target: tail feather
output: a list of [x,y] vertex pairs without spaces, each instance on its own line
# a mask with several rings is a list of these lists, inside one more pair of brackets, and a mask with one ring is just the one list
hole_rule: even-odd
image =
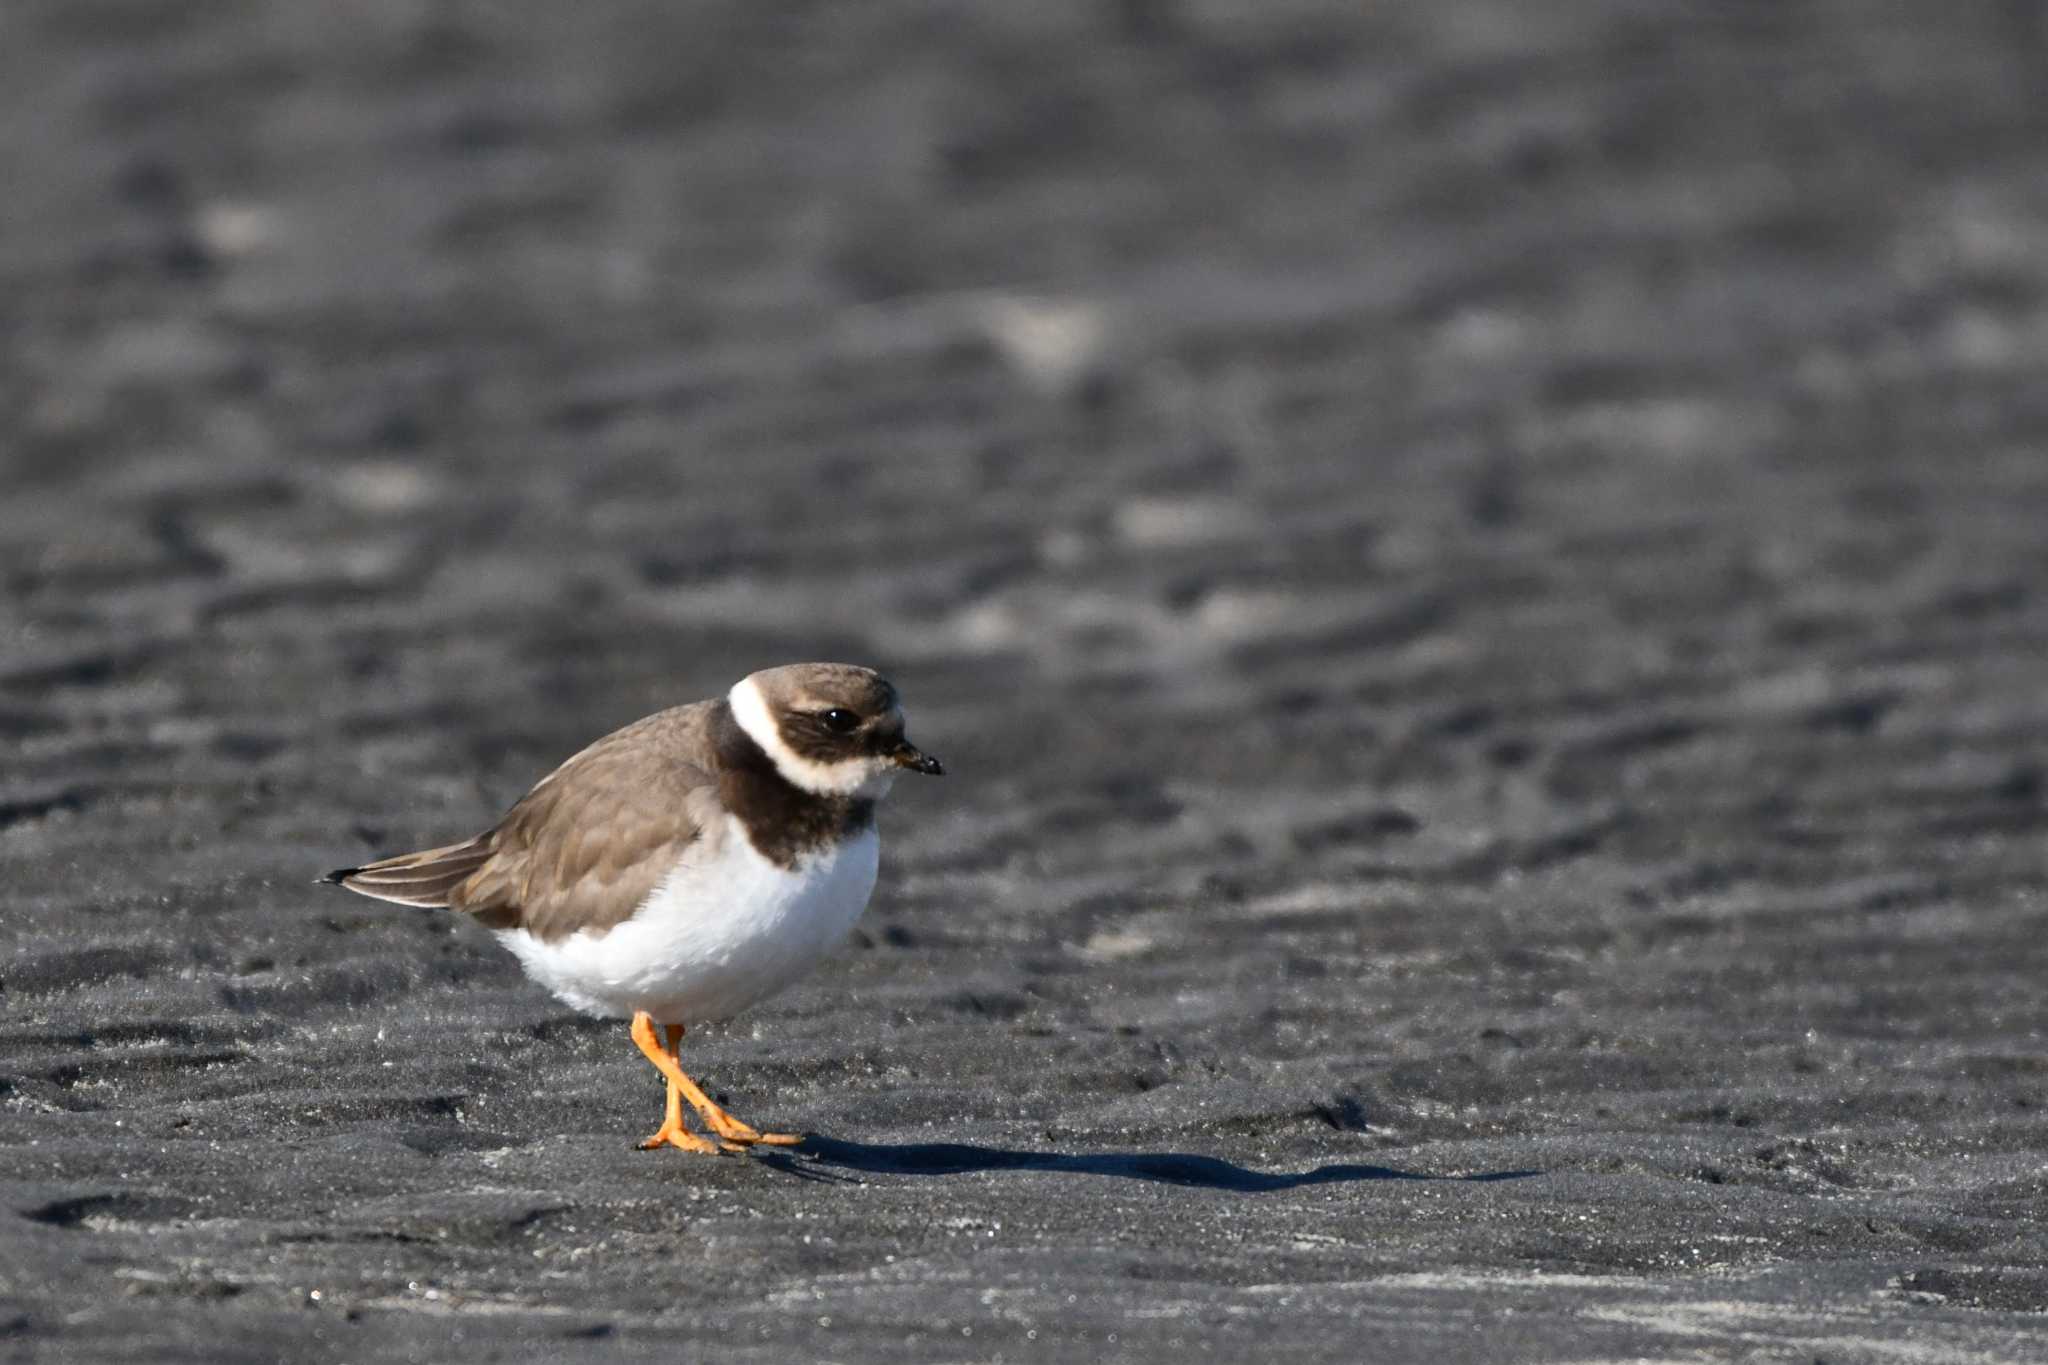
[[472,839],[463,843],[391,857],[358,867],[335,870],[322,879],[364,895],[396,903],[429,908],[447,907],[451,893],[478,870],[493,854],[481,839]]

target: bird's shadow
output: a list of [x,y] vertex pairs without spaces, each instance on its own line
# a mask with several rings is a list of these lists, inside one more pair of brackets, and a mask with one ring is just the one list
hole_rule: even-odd
[[1300,1172],[1261,1172],[1207,1155],[1156,1152],[1072,1154],[1004,1149],[954,1143],[864,1144],[808,1133],[800,1145],[774,1152],[755,1151],[757,1161],[798,1177],[828,1181],[853,1179],[851,1173],[935,1177],[998,1171],[1043,1171],[1067,1175],[1107,1176],[1247,1194],[1283,1191],[1314,1185],[1386,1180],[1488,1182],[1526,1178],[1542,1173],[1531,1169],[1442,1176],[1368,1164],[1328,1164]]

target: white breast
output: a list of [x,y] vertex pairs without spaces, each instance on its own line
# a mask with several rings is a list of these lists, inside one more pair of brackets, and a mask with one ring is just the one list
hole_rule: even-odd
[[801,978],[842,941],[869,901],[878,865],[879,837],[872,828],[784,869],[758,853],[737,821],[729,816],[725,839],[705,843],[717,849],[715,856],[685,858],[629,919],[599,934],[584,930],[550,943],[517,929],[499,931],[498,937],[521,961],[528,974],[577,1010],[623,1018],[643,1009],[663,1023],[709,1022],[730,1017]]

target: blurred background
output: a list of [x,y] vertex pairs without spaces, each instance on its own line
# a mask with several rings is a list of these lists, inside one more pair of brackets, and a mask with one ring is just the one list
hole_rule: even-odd
[[[142,1105],[257,1142],[250,1096],[296,1085],[371,1128],[455,1122],[376,1101],[393,1055],[415,1081],[500,1097],[534,1067],[605,1066],[505,1131],[605,1130],[640,1075],[616,1037],[574,1031],[484,938],[305,887],[325,867],[471,833],[590,737],[774,662],[838,657],[884,668],[952,777],[900,791],[885,816],[884,885],[850,959],[717,1047],[733,1081],[833,1132],[948,1121],[1091,1141],[1314,1156],[1540,1134],[1705,1133],[1860,1122],[1902,1141],[2048,1098],[2018,1057],[2039,1046],[2048,613],[2048,34],[2039,5],[1528,3],[532,4],[10,3],[0,15],[0,914],[16,1114],[100,1136]],[[1442,1257],[1666,1269],[1666,1228],[1631,1235],[1612,1243],[1444,1244]],[[128,1068],[93,1021],[135,1015],[230,1078]],[[1817,1158],[1729,1157],[1721,1178],[1800,1195]],[[1833,1190],[1909,1157],[1876,1136],[1826,1156]],[[332,1051],[319,1082],[255,1043],[309,1030]],[[524,1047],[436,1062],[453,1019]]]
[[[2048,219],[2042,24],[2036,8],[1442,4],[646,5],[609,9],[410,2],[351,6],[11,5],[0,38],[5,98],[4,653],[14,735],[36,755],[77,722],[122,751],[123,783],[227,783],[287,771],[384,778],[350,799],[387,807],[481,764],[493,803],[590,733],[776,660],[849,656],[899,674],[925,729],[967,762],[945,803],[1090,766],[1298,789],[1441,775],[1434,725],[1509,760],[1542,747],[1489,725],[1640,706],[1826,703],[1840,694],[1956,689],[2018,658],[1959,660],[1929,630],[2037,606]],[[291,856],[332,857],[307,828]]]

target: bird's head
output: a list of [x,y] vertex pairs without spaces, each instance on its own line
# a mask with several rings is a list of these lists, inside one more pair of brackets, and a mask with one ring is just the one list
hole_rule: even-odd
[[814,794],[876,797],[886,792],[899,772],[906,769],[933,776],[944,774],[942,763],[910,742],[895,687],[874,670],[849,664],[807,662],[754,672],[733,686],[727,696],[735,720],[791,784]]

